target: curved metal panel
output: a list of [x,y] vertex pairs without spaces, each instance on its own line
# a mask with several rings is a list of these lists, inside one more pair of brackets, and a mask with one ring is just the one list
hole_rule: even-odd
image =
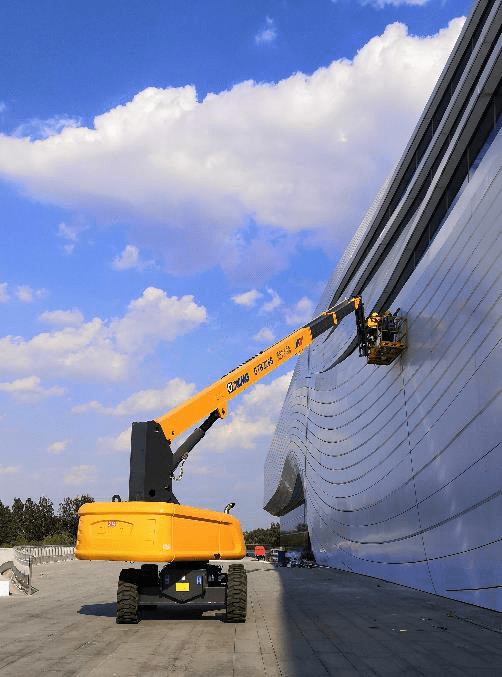
[[285,515],[304,503],[305,499],[302,479],[294,456],[290,455],[286,458],[278,485],[274,493],[267,503],[264,509],[274,516],[280,516]]
[[[368,365],[354,352],[337,363],[355,335],[353,319],[347,317],[334,332],[315,341],[298,362],[265,466],[265,508],[277,516],[292,510],[295,485],[303,487],[309,533],[316,558],[320,563],[409,585],[430,592],[502,611],[502,532],[500,517],[502,506],[502,276],[502,133],[490,137],[487,153],[470,174],[436,236],[397,295],[395,303],[408,318],[409,347],[405,354],[388,367]],[[363,292],[367,310],[381,298],[395,269],[414,237],[413,230],[420,227],[420,208],[415,219],[410,220]],[[364,222],[321,299],[321,307],[345,275],[371,227],[371,217]],[[380,194],[377,205],[386,197]]]

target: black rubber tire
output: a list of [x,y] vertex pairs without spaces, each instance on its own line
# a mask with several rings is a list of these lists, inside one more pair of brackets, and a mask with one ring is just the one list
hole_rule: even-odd
[[247,575],[243,564],[231,564],[228,570],[226,594],[226,622],[239,623],[245,622],[247,610]]
[[119,624],[134,624],[139,622],[138,613],[139,594],[138,589],[138,570],[134,569],[123,569],[120,574],[117,591],[117,605],[116,622]]

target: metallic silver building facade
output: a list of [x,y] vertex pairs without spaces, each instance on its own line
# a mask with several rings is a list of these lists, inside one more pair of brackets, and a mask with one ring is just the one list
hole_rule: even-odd
[[390,366],[370,366],[357,353],[354,316],[347,316],[335,331],[318,338],[298,361],[265,465],[265,509],[281,518],[281,526],[293,530],[295,522],[306,523],[317,562],[399,583],[426,591],[502,611],[502,298],[502,12],[502,1],[481,0],[474,5],[449,60],[398,166],[382,189],[338,265],[318,305],[318,313],[355,292],[362,294],[367,311],[399,308],[408,320],[408,350]]

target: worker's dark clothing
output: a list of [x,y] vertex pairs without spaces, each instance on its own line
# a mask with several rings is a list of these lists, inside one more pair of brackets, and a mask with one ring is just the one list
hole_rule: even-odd
[[395,337],[396,327],[394,317],[391,315],[385,315],[382,319],[382,341],[392,342],[395,341]]

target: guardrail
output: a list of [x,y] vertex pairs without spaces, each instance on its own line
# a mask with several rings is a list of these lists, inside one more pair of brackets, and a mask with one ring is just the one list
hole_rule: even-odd
[[30,556],[33,565],[50,562],[62,561],[75,559],[75,548],[72,546],[64,546],[54,545],[52,546],[21,546],[17,548]]
[[23,548],[17,547],[14,550],[14,556],[12,570],[12,582],[20,589],[30,595],[34,592],[31,584],[32,578],[32,562],[30,554],[24,551]]
[[30,595],[36,591],[32,585],[32,567],[38,564],[75,559],[74,548],[69,546],[19,546],[14,548],[14,556],[12,569],[14,582],[20,589]]

